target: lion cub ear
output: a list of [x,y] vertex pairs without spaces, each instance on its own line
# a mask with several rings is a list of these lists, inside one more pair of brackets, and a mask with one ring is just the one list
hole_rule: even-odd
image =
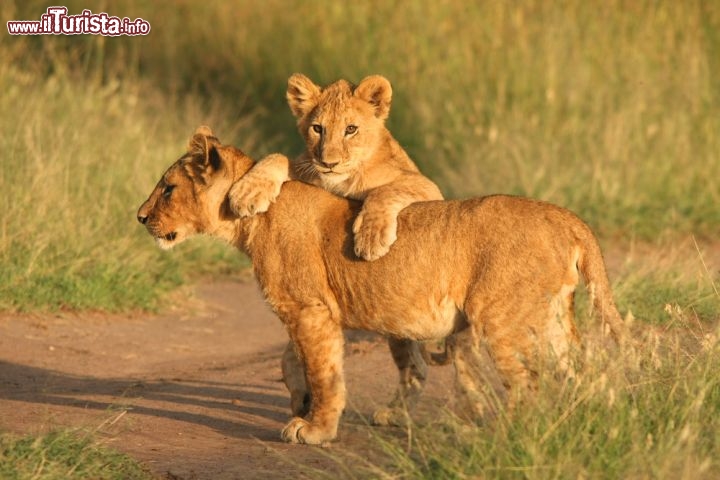
[[188,153],[201,152],[207,150],[208,143],[219,144],[219,140],[215,136],[209,126],[202,125],[196,129],[188,144]]
[[392,95],[392,89],[390,83],[385,77],[378,75],[373,75],[365,78],[358,84],[353,93],[356,97],[366,101],[375,107],[375,116],[385,121],[389,114]]
[[320,87],[312,82],[309,78],[299,73],[294,73],[288,80],[288,86],[286,94],[287,101],[294,116],[300,118],[308,113],[318,104],[321,91]]
[[194,135],[202,135],[210,137],[214,137],[215,136],[212,131],[210,127],[206,125],[202,125],[198,127],[194,133]]
[[218,169],[221,163],[218,152],[215,147],[220,144],[219,140],[214,135],[210,128],[204,125],[197,128],[195,132],[189,141],[188,148],[188,153],[199,158],[198,159],[203,166],[209,166],[214,169]]

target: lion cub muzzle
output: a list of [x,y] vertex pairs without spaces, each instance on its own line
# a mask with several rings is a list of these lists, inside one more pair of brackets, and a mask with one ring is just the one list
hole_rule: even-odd
[[156,241],[161,248],[166,249],[174,245],[174,241],[178,238],[178,231],[163,232],[156,219],[152,214],[152,209],[149,205],[150,201],[148,200],[138,209],[137,218],[138,222],[145,226],[148,232]]

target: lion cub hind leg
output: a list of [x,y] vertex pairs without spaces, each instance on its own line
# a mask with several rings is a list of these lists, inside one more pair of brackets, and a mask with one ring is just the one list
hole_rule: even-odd
[[[536,386],[537,374],[534,370],[538,343],[537,333],[534,328],[537,323],[533,321],[537,313],[532,310],[532,306],[511,305],[506,302],[497,302],[489,295],[476,294],[467,301],[466,313],[473,340],[463,340],[464,348],[457,347],[456,359],[466,351],[484,346],[503,386],[503,391],[506,396],[507,410],[511,412],[519,399]],[[544,311],[541,315],[546,316]]]
[[550,301],[550,310],[545,330],[545,340],[551,350],[551,356],[555,363],[555,371],[560,377],[571,378],[576,376],[575,362],[577,353],[581,348],[580,338],[574,320],[574,286],[567,285],[562,287],[557,295]]
[[387,340],[400,376],[400,383],[393,399],[386,407],[381,407],[373,413],[373,424],[383,426],[391,425],[396,426],[403,426],[407,424],[408,418],[408,411],[416,405],[424,386],[427,376],[427,365],[425,359],[424,344],[404,339],[391,338]]
[[491,360],[481,339],[477,328],[471,327],[448,338],[446,345],[447,351],[452,360],[455,371],[455,379],[456,389],[459,395],[456,410],[459,417],[472,422],[480,422],[495,417],[504,397],[505,389],[500,383],[496,372],[493,368]]
[[281,434],[281,438],[287,442],[318,445],[333,440],[336,436],[340,417],[345,406],[346,395],[343,371],[343,353],[344,337],[340,325],[332,320],[327,307],[319,305],[301,309],[297,315],[281,314],[284,323],[289,327],[290,333],[302,362],[305,367],[307,385],[311,393],[311,405],[308,420],[296,416],[286,425]]
[[515,409],[517,405],[529,391],[536,390],[537,384],[536,379],[538,374],[529,368],[529,363],[531,360],[531,354],[524,349],[517,349],[501,341],[497,342],[491,342],[489,346],[490,354],[507,390],[507,409],[511,414]]

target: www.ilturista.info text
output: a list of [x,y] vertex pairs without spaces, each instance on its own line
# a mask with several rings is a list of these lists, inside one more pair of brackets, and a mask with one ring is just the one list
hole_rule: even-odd
[[71,35],[86,34],[111,36],[130,35],[147,35],[150,31],[150,23],[140,18],[131,21],[128,17],[121,18],[103,13],[94,14],[88,9],[83,10],[81,14],[75,15],[68,15],[67,7],[48,7],[46,13],[41,15],[40,21],[7,21],[8,32],[12,35]]

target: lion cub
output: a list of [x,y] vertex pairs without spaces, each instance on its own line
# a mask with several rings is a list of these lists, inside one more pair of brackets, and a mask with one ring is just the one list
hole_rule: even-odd
[[312,398],[310,414],[291,419],[281,433],[283,440],[294,443],[322,444],[335,438],[346,401],[343,361],[344,329],[361,329],[407,340],[426,340],[457,334],[451,353],[460,398],[472,419],[485,414],[485,383],[474,366],[483,365],[485,350],[503,382],[508,400],[521,399],[538,385],[538,375],[548,368],[572,376],[573,360],[581,345],[574,319],[575,290],[582,278],[588,288],[594,309],[622,347],[629,342],[629,333],[615,305],[600,248],[590,228],[572,212],[554,205],[525,198],[501,195],[457,201],[417,202],[399,213],[399,240],[386,256],[375,262],[358,261],[353,255],[349,228],[362,206],[301,182],[288,182],[275,203],[263,214],[242,218],[229,213],[228,196],[231,186],[251,170],[253,160],[234,147],[222,144],[207,127],[200,127],[192,137],[188,151],[166,171],[136,216],[161,248],[170,248],[195,235],[206,234],[223,240],[248,254],[265,298],[286,327],[305,368]]
[[[400,211],[415,201],[442,200],[441,191],[431,180],[424,176],[385,126],[391,105],[392,89],[388,79],[378,75],[366,77],[356,86],[345,80],[339,80],[322,89],[303,74],[294,74],[289,78],[286,97],[306,146],[306,151],[291,163],[286,156],[277,154],[269,155],[255,165],[252,170],[234,185],[229,196],[231,209],[241,217],[265,212],[278,196],[283,182],[293,179],[312,184],[343,197],[364,201],[362,208],[353,225],[355,255],[369,261],[376,260],[386,254],[397,238],[397,217]],[[416,402],[426,378],[426,354],[422,346],[411,341],[390,338],[389,345],[400,374],[400,388],[388,408],[378,410],[373,417],[376,424],[397,424],[405,421],[404,407],[410,407]],[[302,371],[294,363],[294,350],[290,344],[282,360],[287,385],[291,392],[293,410],[297,415],[308,409]]]
[[379,75],[369,76],[355,86],[342,79],[322,89],[302,74],[294,74],[288,79],[287,99],[306,144],[306,151],[292,163],[282,155],[270,155],[258,163],[245,178],[236,183],[230,193],[231,208],[241,217],[265,212],[279,194],[282,183],[294,179],[313,184],[340,196],[363,201],[363,207],[353,225],[355,253],[366,260],[375,260],[386,254],[397,237],[397,215],[403,208],[416,201],[443,200],[439,187],[421,173],[384,124],[390,109],[392,90],[388,80]]

